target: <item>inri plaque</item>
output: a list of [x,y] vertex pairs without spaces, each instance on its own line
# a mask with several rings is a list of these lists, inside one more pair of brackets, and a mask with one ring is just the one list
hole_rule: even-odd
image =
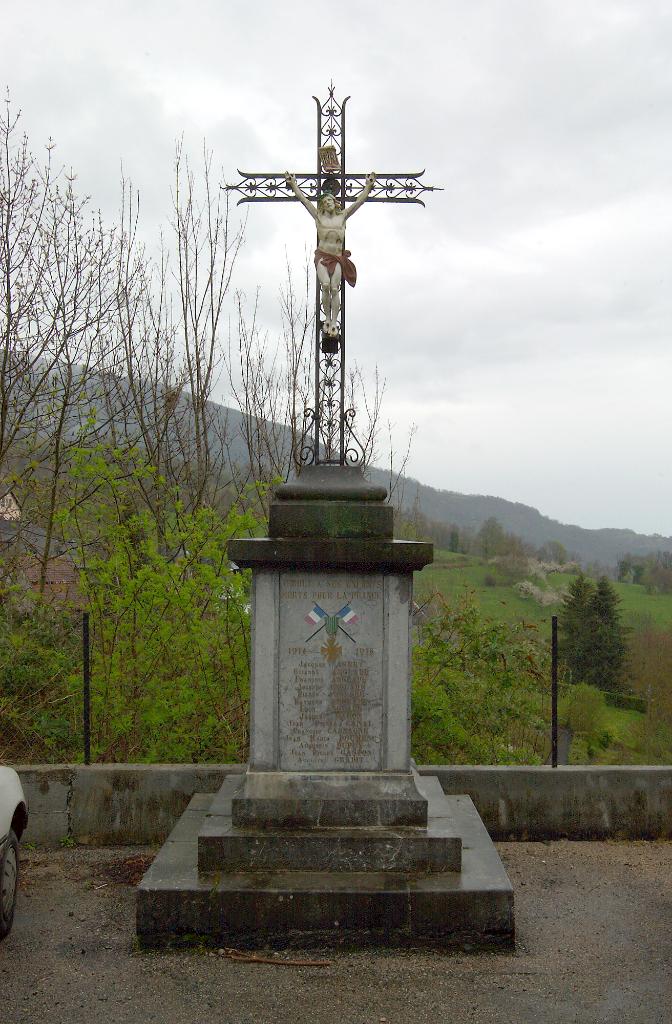
[[383,687],[383,578],[381,574],[290,573],[281,574],[280,593],[279,737],[281,770],[380,770],[382,762]]

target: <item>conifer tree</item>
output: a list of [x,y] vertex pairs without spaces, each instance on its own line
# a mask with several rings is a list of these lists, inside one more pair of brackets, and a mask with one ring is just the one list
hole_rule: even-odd
[[626,628],[621,624],[619,607],[620,599],[615,589],[606,576],[601,576],[590,602],[592,638],[592,665],[583,680],[610,692],[621,688],[627,648],[626,639]]
[[626,639],[626,629],[621,622],[619,606],[620,598],[606,576],[600,577],[596,586],[581,573],[570,584],[559,616],[560,638],[560,655],[570,672],[572,683],[584,682],[607,691],[621,689],[627,648]]
[[595,593],[595,589],[592,583],[583,573],[579,573],[569,586],[559,614],[559,655],[569,670],[571,681],[575,683],[586,681],[586,677],[592,667],[592,603]]

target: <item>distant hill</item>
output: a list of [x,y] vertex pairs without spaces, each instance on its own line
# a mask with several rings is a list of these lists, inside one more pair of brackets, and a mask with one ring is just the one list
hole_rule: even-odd
[[[559,541],[570,554],[576,555],[583,563],[598,562],[606,566],[615,566],[619,558],[626,552],[645,556],[660,550],[672,551],[672,537],[639,534],[632,530],[611,528],[589,529],[562,523],[543,515],[533,507],[494,496],[461,494],[456,492],[436,489],[409,478],[404,481],[404,498],[401,506],[410,510],[416,501],[423,514],[429,519],[477,531],[490,516],[496,518],[504,529],[536,547],[551,541]],[[377,471],[373,471],[378,479],[386,479],[386,475]]]
[[[643,535],[627,529],[585,529],[574,525],[564,524],[543,515],[533,507],[494,496],[464,494],[430,487],[410,478],[401,478],[400,491],[403,495],[402,508],[410,512],[416,505],[427,519],[476,531],[488,518],[495,517],[504,529],[538,548],[547,542],[558,541],[583,563],[598,562],[606,566],[615,566],[619,558],[626,553],[645,555],[659,551],[672,551],[672,538],[658,535]],[[211,445],[226,443],[226,458],[233,463],[244,465],[247,457],[243,434],[243,418],[239,410],[209,402]],[[87,418],[99,404],[98,392],[107,390],[104,379],[93,374],[87,401],[80,404],[66,428],[75,434],[82,420]],[[269,428],[276,446],[289,448],[289,432],[282,426],[275,423]],[[120,414],[117,428],[134,429],[133,415],[127,410]],[[370,477],[387,485],[390,473],[371,467],[368,472]],[[119,399],[124,402],[124,385],[119,389]]]
[[[407,476],[400,479],[401,508],[410,512],[416,504],[425,517],[440,523],[451,524],[476,532],[488,518],[495,517],[504,529],[538,548],[547,542],[558,541],[564,546],[569,554],[576,557],[583,563],[599,562],[606,567],[614,567],[620,557],[627,553],[646,555],[660,550],[672,551],[672,537],[639,534],[632,530],[611,528],[589,529],[562,523],[543,515],[534,507],[502,498],[484,495],[467,495],[452,491],[436,489]],[[244,448],[240,431],[241,415],[238,411],[220,405],[217,415],[226,426],[230,439],[230,451],[232,459],[243,458]],[[389,473],[371,466],[367,472],[371,478],[389,485]]]

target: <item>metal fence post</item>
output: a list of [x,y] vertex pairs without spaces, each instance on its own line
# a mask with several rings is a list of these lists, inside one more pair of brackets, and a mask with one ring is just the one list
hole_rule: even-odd
[[558,617],[554,615],[551,620],[552,629],[551,646],[551,714],[552,720],[551,739],[552,767],[557,769],[558,761],[558,637],[557,633],[558,621]]
[[90,713],[90,645],[89,612],[84,610],[82,617],[83,677],[83,723],[84,745],[84,761],[86,765],[90,764],[90,734],[91,730]]

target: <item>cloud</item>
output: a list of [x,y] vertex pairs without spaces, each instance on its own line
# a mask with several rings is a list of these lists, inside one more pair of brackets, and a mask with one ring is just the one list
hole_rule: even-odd
[[[194,166],[198,166],[205,137],[217,176],[229,181],[242,170],[299,170],[314,163],[314,102],[335,74],[339,93],[348,91],[348,160],[350,168],[413,171],[427,167],[426,180],[445,189],[428,197],[427,207],[364,206],[349,225],[348,241],[360,273],[356,291],[348,294],[350,352],[371,380],[376,364],[387,379],[387,411],[401,440],[413,420],[420,425],[412,454],[415,475],[438,486],[495,493],[541,506],[549,515],[590,525],[623,525],[671,533],[672,483],[665,472],[671,315],[668,262],[672,238],[671,144],[668,129],[672,90],[672,10],[656,0],[565,0],[431,2],[416,19],[399,0],[388,2],[384,12],[347,0],[338,7],[319,1],[304,18],[292,18],[282,5],[204,0],[191,9],[178,0],[118,3],[114,8],[71,0],[64,7],[31,0],[6,11],[4,74],[36,149],[51,134],[57,142],[56,158],[76,169],[79,185],[111,220],[118,210],[120,167],[141,191],[142,233],[152,244],[169,217],[175,140],[181,138]],[[234,283],[252,299],[260,288],[260,313],[272,337],[281,330],[277,298],[287,258],[298,272],[313,243],[312,225],[301,208],[261,204],[237,210],[247,217],[246,241]]]

